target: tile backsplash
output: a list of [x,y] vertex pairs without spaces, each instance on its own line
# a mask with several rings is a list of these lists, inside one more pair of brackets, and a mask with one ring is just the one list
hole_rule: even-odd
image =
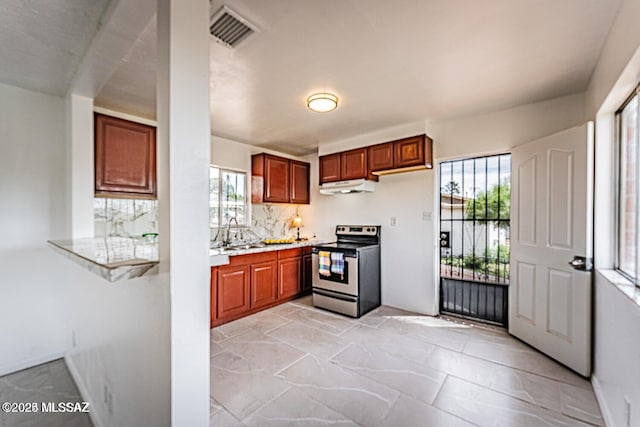
[[139,237],[144,233],[158,233],[158,217],[157,200],[127,199],[101,198],[94,198],[94,210],[95,232],[96,237],[110,236],[127,237]]
[[291,223],[296,213],[297,206],[293,205],[265,204],[252,204],[252,216],[251,227],[255,234],[262,238],[270,238],[291,237],[295,236],[296,230],[291,228]]
[[[158,233],[158,217],[157,200],[98,198],[94,198],[95,236],[139,237],[144,233]],[[296,229],[291,227],[291,223],[298,209],[295,205],[277,204],[253,204],[251,208],[251,231],[260,239],[270,238],[295,237]],[[212,228],[212,240],[216,234],[217,230]]]

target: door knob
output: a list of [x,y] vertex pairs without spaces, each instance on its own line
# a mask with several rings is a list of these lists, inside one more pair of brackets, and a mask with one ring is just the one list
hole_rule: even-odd
[[574,256],[572,260],[568,263],[575,269],[581,271],[592,271],[593,266],[591,258],[588,258],[580,256]]

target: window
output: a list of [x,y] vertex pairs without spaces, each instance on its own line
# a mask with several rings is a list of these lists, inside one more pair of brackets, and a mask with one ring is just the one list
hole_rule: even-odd
[[638,185],[640,181],[638,134],[640,130],[639,115],[639,99],[638,90],[624,103],[617,113],[618,131],[619,168],[618,183],[618,205],[617,256],[617,269],[639,286],[639,275],[640,254],[638,250],[639,244],[639,211],[640,193]]
[[[210,192],[209,196],[210,228],[226,227],[231,219],[236,218],[239,227],[248,225],[247,190],[247,173],[240,172],[221,168],[214,166],[210,166]],[[236,226],[235,222],[232,222],[232,226]]]

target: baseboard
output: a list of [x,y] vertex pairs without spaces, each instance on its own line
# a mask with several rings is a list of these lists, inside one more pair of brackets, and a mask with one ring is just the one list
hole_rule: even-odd
[[55,353],[30,359],[14,364],[0,367],[0,376],[11,374],[22,370],[34,367],[38,365],[50,362],[64,357],[64,353]]
[[80,393],[82,400],[89,403],[89,414],[92,421],[94,427],[104,427],[108,424],[103,423],[96,410],[92,409],[97,407],[94,400],[90,398],[90,395],[84,382],[82,377],[79,372],[76,366],[73,362],[71,358],[65,355],[64,359],[67,367]]
[[605,397],[598,380],[596,376],[594,375],[591,380],[592,386],[598,403],[600,408],[603,419],[605,423],[605,427],[613,427],[615,426],[613,418],[606,403]]

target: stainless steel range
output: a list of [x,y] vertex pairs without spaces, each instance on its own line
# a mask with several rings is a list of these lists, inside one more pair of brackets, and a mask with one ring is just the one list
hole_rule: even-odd
[[336,229],[337,242],[313,247],[312,271],[313,277],[313,306],[325,309],[357,318],[381,304],[380,272],[380,233],[381,227],[369,225],[358,226],[338,225]]

